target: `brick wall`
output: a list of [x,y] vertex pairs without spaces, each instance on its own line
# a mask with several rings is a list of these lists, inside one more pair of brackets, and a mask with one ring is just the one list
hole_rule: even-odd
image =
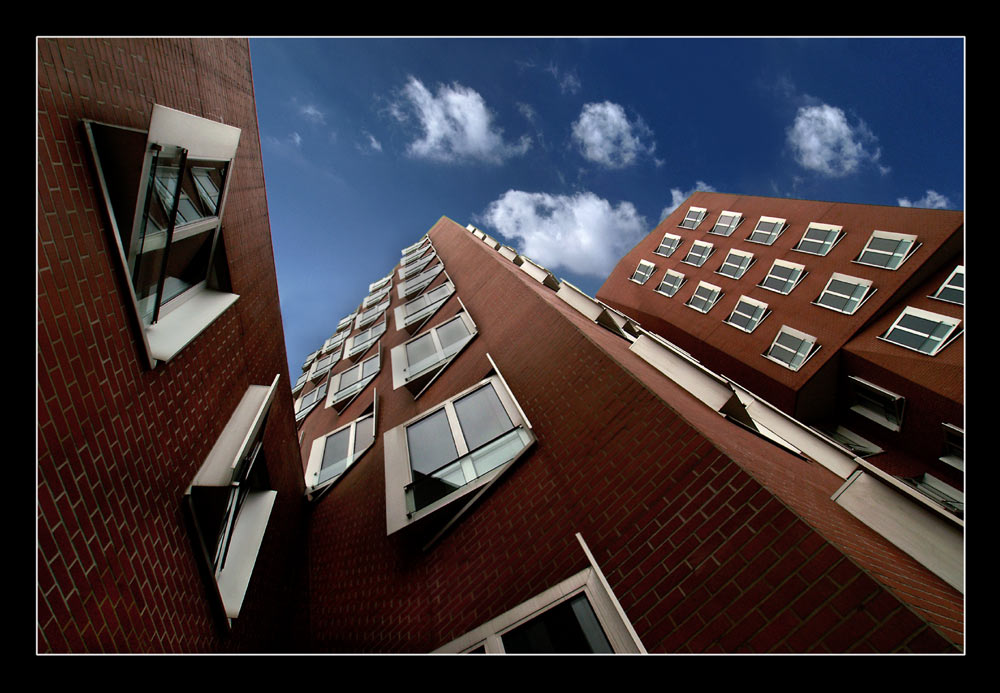
[[[37,342],[38,651],[43,652],[154,652],[295,649],[304,611],[301,481],[272,254],[247,40],[182,39],[43,39],[38,39],[38,283]],[[125,275],[120,267],[81,124],[83,118],[145,130],[154,102],[243,129],[223,229],[237,303],[171,361],[150,371],[128,302]],[[264,440],[272,486],[279,494],[246,602],[248,606],[231,635],[218,635],[181,512],[182,495],[249,384],[269,384],[276,373],[283,373]]]

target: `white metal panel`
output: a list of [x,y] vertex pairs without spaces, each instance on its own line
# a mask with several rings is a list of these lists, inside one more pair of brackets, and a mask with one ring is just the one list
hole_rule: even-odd
[[216,579],[227,617],[232,618],[238,617],[254,567],[277,493],[273,490],[250,492],[244,501],[233,532],[225,566]]
[[192,341],[237,300],[240,295],[204,289],[195,292],[176,308],[160,318],[159,322],[145,327],[146,338],[152,357],[160,361],[168,361]]

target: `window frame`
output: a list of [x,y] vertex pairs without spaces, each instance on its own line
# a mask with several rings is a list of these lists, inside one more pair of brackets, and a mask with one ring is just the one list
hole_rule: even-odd
[[[707,314],[721,299],[725,294],[721,287],[705,281],[700,281],[692,295],[684,305],[702,314]],[[692,304],[696,297],[708,303],[707,307],[703,309]],[[708,289],[711,298],[707,299],[703,296],[698,295],[704,289]]]
[[[787,219],[765,216],[760,216],[754,229],[745,240],[748,242],[769,246],[773,246],[777,239],[788,229]],[[776,228],[766,232],[760,232],[760,226],[764,223],[776,224]],[[767,240],[755,240],[753,236],[762,233],[766,236]]]
[[[860,253],[852,262],[863,265],[893,271],[897,270],[922,246],[916,235],[874,230]],[[904,254],[900,255],[896,252],[891,253],[871,247],[876,239],[899,241],[900,244],[908,242]],[[867,253],[873,253],[890,257],[900,257],[898,263],[893,266],[879,264],[861,260]],[[897,245],[897,250],[901,246]]]
[[[683,219],[678,223],[678,227],[694,231],[707,216],[707,209],[702,207],[690,206]],[[697,213],[697,219],[690,219],[692,212]],[[689,223],[694,225],[685,225]]]
[[[741,295],[729,316],[722,321],[729,325],[746,333],[751,333],[770,315],[771,311],[766,303],[745,295]],[[748,324],[752,323],[752,326],[748,328],[733,321],[733,316],[738,312],[743,316],[748,314],[739,310],[743,303],[747,303],[762,311],[755,321],[752,316]]]
[[[384,317],[382,321],[374,324],[362,331],[347,338],[344,343],[343,358],[356,359],[366,353],[372,344],[376,343],[380,338],[386,332],[388,319]],[[358,338],[367,335],[366,341],[359,342]],[[376,332],[374,331],[381,326],[381,329]]]
[[[820,349],[820,345],[815,337],[787,325],[782,325],[767,350],[762,356],[794,372],[798,372],[815,354]],[[793,352],[790,348],[777,342],[784,333],[800,340],[804,344],[808,344],[809,348],[798,364],[793,366],[792,363],[800,352],[798,349]],[[787,361],[771,355],[776,346],[793,353],[792,358]]]
[[[701,240],[697,240],[693,242],[691,247],[685,256],[680,262],[697,267],[702,267],[715,252],[715,247],[713,243]],[[707,253],[705,253],[700,262],[693,262],[689,260],[697,248],[707,248]]]
[[[933,357],[940,353],[964,332],[960,327],[962,319],[940,314],[910,306],[906,306],[892,324],[882,335],[877,335],[878,339],[912,351]],[[899,324],[908,316],[932,322],[936,322],[940,325],[949,325],[949,328],[940,339],[936,340],[938,345],[930,351],[928,351],[888,338],[896,329],[908,333],[924,336],[926,345],[933,337],[933,333],[927,334]]]
[[941,424],[944,440],[942,447],[942,454],[939,458],[941,462],[964,472],[964,430],[956,425],[945,422]]
[[[742,213],[728,210],[723,210],[720,214],[715,224],[709,233],[720,236],[727,237],[731,236],[739,227],[743,223],[744,218]],[[735,218],[724,228],[728,232],[721,232],[718,230],[722,222],[722,218],[727,215]]]
[[338,351],[332,351],[317,358],[313,362],[309,370],[309,380],[313,380],[326,373],[335,365],[339,362],[342,356],[342,352]]
[[[378,340],[374,354],[358,360],[349,367],[336,373],[331,373],[330,377],[325,406],[327,408],[335,408],[339,414],[343,412],[368,386],[380,374],[382,365],[381,340]],[[356,368],[359,368],[359,379],[341,389],[340,384],[344,374]],[[375,371],[368,376],[364,376],[365,364],[377,359],[377,366]]]
[[321,402],[326,398],[330,379],[326,379],[308,392],[301,394],[296,400],[294,404],[294,414],[296,422],[300,422]]
[[[846,315],[854,315],[876,291],[871,280],[855,277],[837,272],[833,272],[825,287],[812,304],[822,308]],[[822,302],[824,295],[828,294],[850,300],[854,300],[854,292],[849,296],[831,289],[834,281],[850,284],[857,288],[864,287],[864,292],[857,298],[857,302],[850,311],[836,308]]]
[[[683,244],[683,238],[678,235],[670,233],[665,233],[663,238],[657,248],[653,253],[662,257],[669,257]],[[668,251],[670,252],[662,252],[665,241],[669,238],[675,241]]]
[[[438,534],[444,531],[464,513],[479,496],[514,464],[533,448],[537,441],[530,422],[490,356],[486,354],[493,367],[490,375],[462,391],[446,399],[414,417],[385,432],[383,437],[385,468],[386,516],[387,535],[391,535],[458,501],[464,502],[463,507]],[[488,386],[492,387],[513,427],[502,435],[517,431],[522,443],[520,449],[507,460],[449,493],[420,508],[411,509],[410,490],[414,480],[406,429],[444,410],[459,458],[443,463],[439,470],[468,460],[470,452],[464,438],[454,407],[456,402]],[[461,445],[456,436],[463,436]]]
[[[393,391],[405,386],[416,400],[423,393],[450,364],[478,335],[478,327],[459,299],[461,309],[456,314],[448,318],[392,348],[390,354],[393,379]],[[418,372],[414,374],[409,373],[410,366],[407,353],[407,345],[429,337],[434,348],[434,354],[440,358],[425,366]],[[461,320],[469,332],[468,336],[450,346],[447,352],[442,346],[439,334],[442,327],[456,320]]]
[[399,299],[408,301],[421,293],[444,269],[443,264],[438,257],[438,263],[430,267],[425,269],[414,277],[412,277],[397,284],[397,291]]
[[[640,285],[644,285],[651,277],[655,271],[656,267],[655,263],[653,263],[644,259],[640,259],[638,265],[629,278],[629,280]],[[648,271],[643,273],[645,278],[640,281],[640,280],[635,277],[640,274],[640,269],[645,266],[648,266]]]
[[[715,273],[734,280],[740,280],[752,266],[756,263],[756,259],[753,253],[735,248],[730,248],[722,263]],[[730,264],[730,258],[734,255],[741,257],[746,261],[746,266]],[[735,274],[728,274],[722,270],[728,265],[737,267],[739,271]]]
[[[424,292],[394,309],[395,322],[397,331],[405,329],[408,333],[413,334],[422,328],[448,301],[455,293],[455,286],[447,276],[445,281],[437,286],[428,289]],[[408,307],[423,300],[428,302],[412,314],[407,315]],[[438,298],[433,301],[428,300],[430,294],[441,289],[445,294],[443,298]]]
[[[687,281],[686,276],[682,273],[672,269],[668,268],[665,272],[663,277],[657,287],[654,291],[670,298],[674,296]],[[668,275],[679,278],[679,283],[674,287],[672,292],[667,292],[660,290]]]
[[[779,259],[775,259],[770,268],[765,276],[757,286],[764,289],[783,295],[789,295],[801,282],[808,274],[804,265]],[[773,274],[774,270],[779,266],[798,271],[798,275],[787,290],[783,291],[766,285],[767,280],[773,276],[777,279],[782,279],[778,276]],[[784,280],[787,286],[787,280]]]
[[[377,388],[373,392],[372,403],[355,419],[315,438],[312,442],[304,474],[306,499],[312,501],[316,500],[327,490],[343,478],[358,460],[374,446],[378,431],[378,401]],[[316,479],[322,470],[322,465],[328,438],[349,429],[348,448],[350,452],[346,466],[340,474],[321,481],[317,480],[311,483],[310,479]],[[358,427],[370,416],[371,418],[372,440],[360,450],[356,449]]]
[[[936,292],[929,297],[931,298],[954,305],[959,305],[964,306],[965,286],[965,276],[964,263],[956,266],[949,276]],[[955,291],[961,293],[962,299],[959,301],[944,298],[940,295],[947,290]],[[962,278],[962,282],[960,286],[954,285],[953,282],[959,274]]]
[[401,265],[398,271],[398,276],[401,281],[405,281],[417,275],[425,269],[432,261],[438,257],[434,251],[430,253],[425,253],[408,263]]
[[383,301],[362,311],[358,312],[354,325],[355,329],[362,329],[372,324],[381,317],[383,317],[390,304],[390,299],[386,297]]
[[857,376],[849,375],[848,379],[849,411],[878,424],[883,427],[895,432],[900,431],[904,421],[906,405],[906,398]]
[[[818,256],[826,256],[846,235],[843,231],[843,227],[841,226],[817,222],[810,222],[799,241],[793,249],[795,251]],[[805,242],[814,243],[817,241],[811,239],[807,239],[807,234],[814,229],[827,232],[827,239],[820,244],[822,252],[805,249],[801,247]],[[835,234],[831,240],[829,234]]]

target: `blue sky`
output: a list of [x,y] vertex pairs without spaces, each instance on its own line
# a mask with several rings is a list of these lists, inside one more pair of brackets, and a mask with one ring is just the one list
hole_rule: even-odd
[[962,39],[458,39],[256,38],[250,44],[271,225],[290,371],[296,377],[302,362],[363,299],[369,283],[386,275],[399,260],[401,249],[413,243],[443,215],[463,225],[473,223],[594,296],[615,263],[693,190],[863,203],[960,209],[964,207],[965,44]]

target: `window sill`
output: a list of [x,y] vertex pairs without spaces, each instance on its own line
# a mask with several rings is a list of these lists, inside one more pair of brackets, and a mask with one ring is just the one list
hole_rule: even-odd
[[205,289],[196,292],[181,305],[160,319],[158,323],[144,327],[144,334],[148,353],[153,364],[157,361],[167,362],[173,358],[231,306],[235,303],[240,295]]

